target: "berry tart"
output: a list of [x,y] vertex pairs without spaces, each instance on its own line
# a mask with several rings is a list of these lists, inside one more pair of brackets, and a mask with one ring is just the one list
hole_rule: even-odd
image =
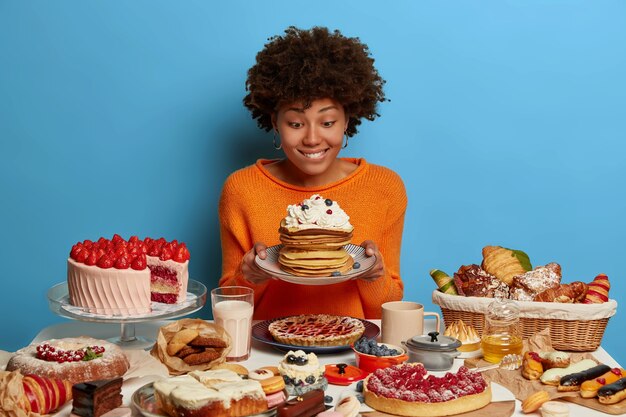
[[344,316],[338,316],[323,314],[307,315],[292,316],[273,321],[268,327],[270,333],[275,340],[281,343],[297,346],[337,346],[350,345],[362,336],[365,331],[365,327],[362,321],[355,318]]
[[175,241],[167,242],[164,238],[156,239],[146,238],[142,240],[133,235],[128,241],[116,234],[110,239],[101,238],[95,242],[88,240],[76,243],[71,249],[68,261],[67,278],[70,301],[72,305],[85,308],[89,312],[98,314],[123,316],[149,313],[151,309],[151,301],[173,304],[183,302],[186,297],[188,277],[189,252],[185,244]]
[[301,350],[288,352],[278,366],[278,370],[284,381],[287,392],[291,395],[302,395],[312,390],[319,389],[325,390],[328,386],[328,382],[324,376],[325,370],[325,366],[319,363],[317,356],[313,353],[307,354]]
[[436,417],[463,413],[479,409],[491,403],[491,390],[489,385],[478,372],[473,372],[462,366],[456,374],[448,372],[443,377],[429,376],[421,363],[408,363],[377,370],[366,379],[363,388],[365,403],[371,407],[379,411],[405,416]]
[[12,371],[18,370],[24,375],[34,374],[42,377],[53,378],[68,381],[72,384],[104,379],[109,379],[123,376],[129,368],[129,363],[125,355],[119,347],[106,341],[87,337],[54,339],[38,344],[32,344],[19,350],[9,360],[6,369]]

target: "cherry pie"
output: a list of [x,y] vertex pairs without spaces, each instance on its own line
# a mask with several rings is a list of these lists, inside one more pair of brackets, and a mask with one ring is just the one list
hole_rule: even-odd
[[306,315],[292,316],[276,320],[270,324],[268,329],[274,339],[281,343],[297,346],[342,346],[351,344],[361,337],[365,331],[365,327],[362,321],[356,318],[323,314],[317,314],[315,315]]
[[366,379],[364,385],[364,393],[365,403],[376,410],[393,414],[405,416],[436,417],[463,413],[479,409],[491,403],[491,390],[489,385],[478,372],[473,372],[462,366],[456,374],[448,372],[442,378],[427,374],[426,370],[421,363],[408,363],[377,370]]

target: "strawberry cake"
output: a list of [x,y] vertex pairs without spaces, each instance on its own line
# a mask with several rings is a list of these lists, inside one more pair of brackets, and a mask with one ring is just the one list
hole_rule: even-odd
[[172,304],[183,302],[186,297],[188,277],[189,252],[185,244],[174,241],[168,242],[164,238],[156,239],[146,238],[142,241],[134,235],[127,241],[117,234],[110,239],[101,238],[95,242],[88,240],[79,242],[72,247],[68,261],[67,279],[70,304],[83,308],[92,313],[116,316],[122,316],[143,314],[151,312],[151,301]]
[[490,386],[483,378],[479,372],[473,372],[464,366],[460,367],[457,373],[447,373],[442,377],[428,375],[423,365],[419,363],[409,363],[376,370],[365,379],[364,386],[364,395],[365,403],[376,410],[403,416],[438,417],[464,413],[482,408],[491,403],[491,391]]

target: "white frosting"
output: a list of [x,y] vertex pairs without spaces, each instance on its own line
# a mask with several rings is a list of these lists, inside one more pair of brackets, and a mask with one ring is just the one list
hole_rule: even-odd
[[208,371],[193,371],[186,375],[155,381],[153,385],[155,390],[162,398],[169,399],[172,404],[189,409],[197,409],[216,401],[220,401],[225,409],[231,408],[231,401],[238,401],[246,397],[250,397],[258,399],[266,399],[260,382],[252,380],[244,380],[234,372],[229,370],[210,370]]
[[304,200],[298,204],[288,206],[285,221],[288,227],[296,227],[301,229],[314,228],[332,228],[352,230],[352,226],[349,221],[349,217],[335,200],[330,206],[326,204],[326,199],[318,194],[314,194],[309,198]]
[[[317,357],[314,353],[307,354],[301,350],[294,351],[289,351],[278,365],[278,369],[281,375],[285,375],[291,378],[304,381],[308,376],[313,375],[316,380],[325,373],[325,366],[320,364]],[[294,355],[297,357],[305,357],[308,359],[308,363],[304,365],[291,364],[287,363],[287,357],[290,355]]]
[[160,393],[163,397],[168,397],[172,391],[176,388],[180,386],[203,386],[198,380],[189,375],[183,375],[179,376],[158,380],[153,383],[153,387],[155,391]]
[[190,409],[195,409],[200,408],[211,402],[220,401],[224,404],[224,408],[230,408],[230,399],[226,394],[206,387],[201,384],[193,385],[182,384],[171,390],[169,397],[174,405]]
[[191,371],[188,375],[194,378],[206,386],[212,386],[219,382],[226,382],[224,381],[236,382],[241,381],[241,377],[238,374],[231,370],[223,369],[217,369],[219,370],[197,371]]

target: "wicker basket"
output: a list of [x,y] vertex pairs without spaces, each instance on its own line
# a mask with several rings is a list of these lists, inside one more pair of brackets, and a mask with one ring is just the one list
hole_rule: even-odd
[[[529,302],[517,302],[520,309],[520,325],[523,338],[527,338],[549,327],[552,345],[555,349],[570,351],[593,351],[599,347],[609,318],[616,313],[617,305],[616,300],[610,300],[606,303],[600,304],[572,304]],[[475,327],[479,334],[482,335],[487,307],[493,300],[488,298],[458,296],[445,294],[435,290],[432,297],[433,303],[440,306],[446,327],[455,321],[460,320]]]

